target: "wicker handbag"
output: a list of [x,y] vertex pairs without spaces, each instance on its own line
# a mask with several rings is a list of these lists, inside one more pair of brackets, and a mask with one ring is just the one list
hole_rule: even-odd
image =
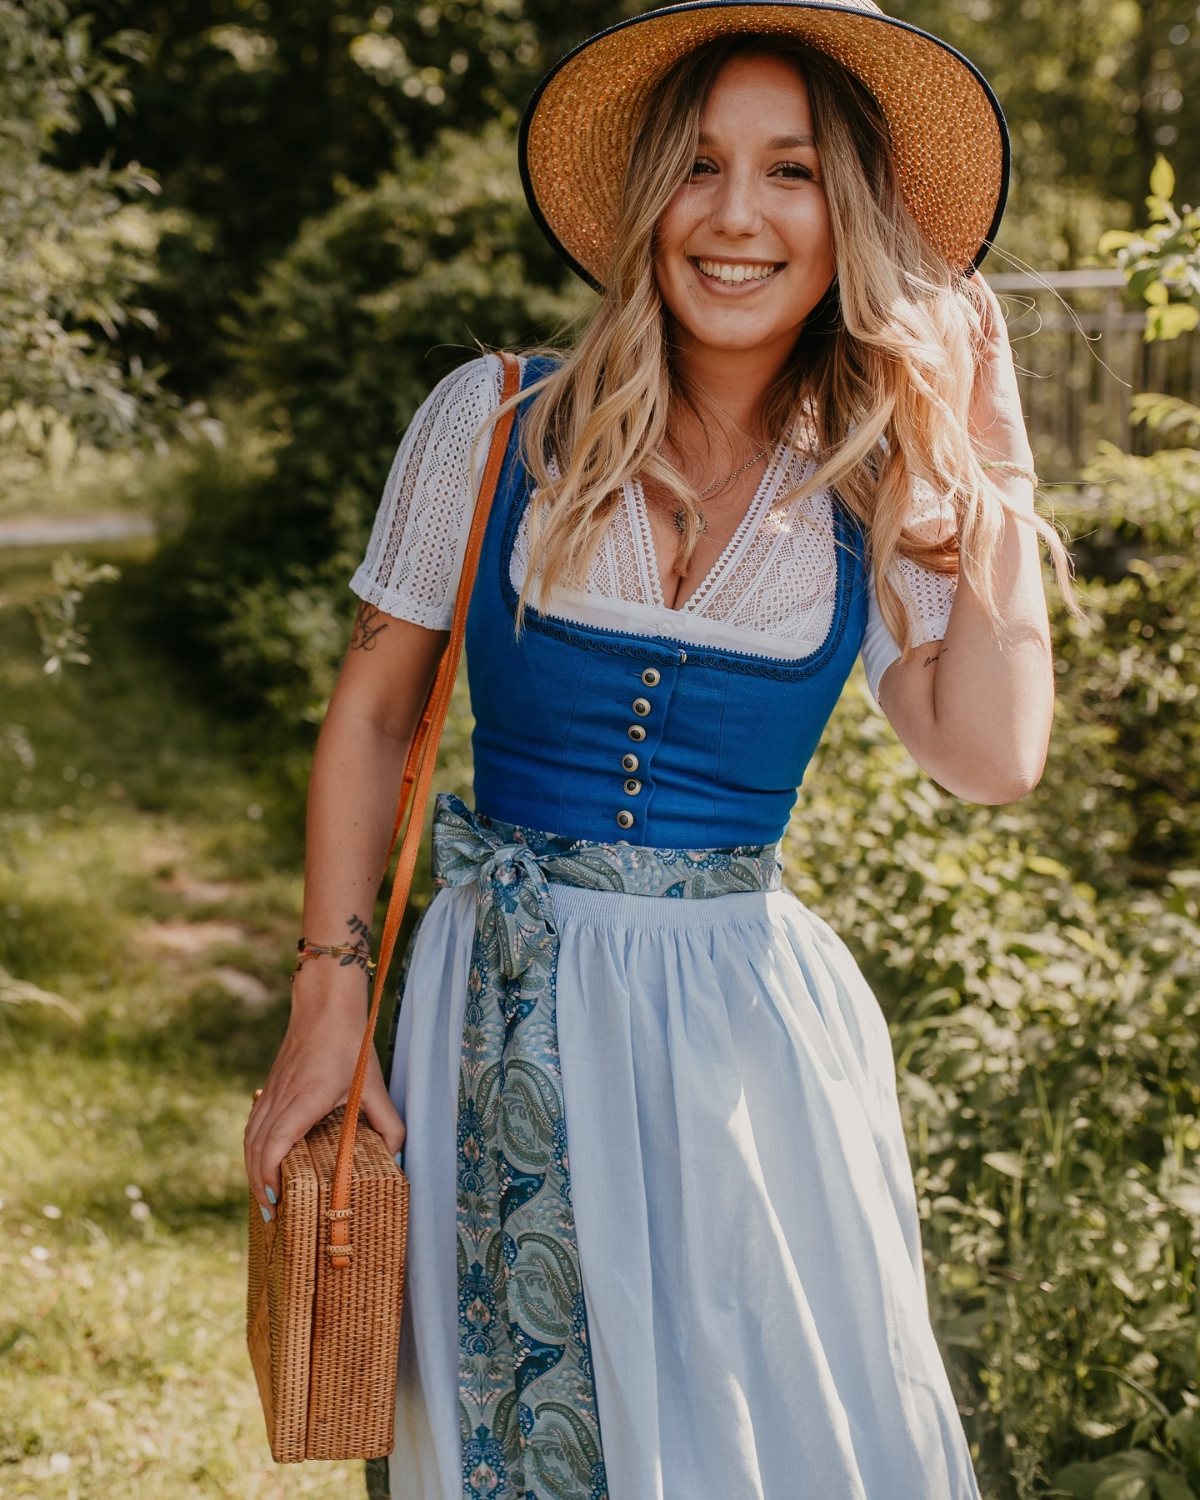
[[[379,1135],[358,1115],[388,968],[409,895],[437,753],[463,643],[467,612],[488,516],[515,415],[508,408],[495,423],[465,552],[449,644],[440,664],[406,762],[392,842],[393,849],[412,798],[384,928],[366,1030],[346,1102],[315,1125],[282,1161],[282,1193],[274,1220],[265,1223],[250,1196],[247,1337],[274,1459],[279,1462],[382,1457],[392,1450],[408,1209],[408,1182]],[[519,364],[505,353],[502,403],[519,390]]]

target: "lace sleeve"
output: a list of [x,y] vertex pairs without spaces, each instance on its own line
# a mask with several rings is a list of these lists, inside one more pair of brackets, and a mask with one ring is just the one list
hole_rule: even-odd
[[364,560],[349,584],[359,597],[391,615],[431,629],[449,629],[473,507],[487,453],[487,440],[475,446],[477,433],[499,404],[503,374],[500,358],[489,356],[471,361],[444,379],[420,407],[401,442],[386,484]]
[[[933,572],[907,559],[899,559],[893,567],[890,576],[906,607],[913,646],[918,646],[944,639],[957,585],[957,575]],[[879,683],[886,669],[900,658],[901,651],[882,617],[872,574],[869,579],[868,619],[862,651],[862,659],[872,697],[878,702]],[[954,522],[949,507],[939,500],[927,486],[918,486],[914,492],[910,529],[931,537],[938,537]]]

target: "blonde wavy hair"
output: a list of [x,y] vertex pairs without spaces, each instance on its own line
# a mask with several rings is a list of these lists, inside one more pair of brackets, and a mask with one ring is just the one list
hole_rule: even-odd
[[[832,230],[836,281],[809,319],[786,366],[764,398],[758,421],[765,441],[801,445],[819,458],[811,478],[776,503],[830,488],[864,528],[883,618],[906,653],[911,640],[907,610],[892,580],[894,562],[904,557],[938,572],[962,572],[995,618],[993,574],[1007,500],[982,467],[968,435],[968,410],[974,377],[986,346],[981,299],[973,281],[947,264],[925,240],[902,202],[883,113],[865,86],[829,57],[800,45],[750,35],[709,44],[684,57],[658,88],[645,110],[626,174],[614,258],[600,305],[570,352],[535,388],[523,424],[526,462],[538,501],[530,506],[530,561],[520,599],[521,620],[532,589],[540,605],[559,587],[582,588],[623,484],[638,475],[670,493],[685,518],[675,566],[685,572],[699,535],[698,492],[663,452],[674,402],[704,409],[704,392],[689,390],[673,357],[668,322],[654,274],[655,229],[673,195],[691,173],[705,101],[721,69],[735,56],[789,56],[807,83]],[[954,525],[935,538],[910,524],[915,483],[927,484],[953,511]],[[1050,550],[1061,586],[1070,594],[1069,560],[1056,531],[1039,518],[1031,522]]]

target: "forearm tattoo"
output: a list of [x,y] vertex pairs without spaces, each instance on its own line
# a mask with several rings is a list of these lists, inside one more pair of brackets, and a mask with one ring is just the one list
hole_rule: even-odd
[[388,617],[373,605],[364,602],[360,605],[355,621],[350,643],[350,651],[374,649],[377,637],[385,630],[390,622]]

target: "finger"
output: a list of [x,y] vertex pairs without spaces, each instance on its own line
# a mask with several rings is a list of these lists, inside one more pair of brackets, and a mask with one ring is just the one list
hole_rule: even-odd
[[263,1131],[277,1105],[277,1101],[264,1095],[255,1100],[244,1131],[243,1144],[247,1174],[251,1182],[255,1182],[254,1174],[258,1148]]
[[[273,1218],[275,1205],[268,1196],[266,1190],[268,1183],[264,1180],[261,1151],[262,1129],[256,1131],[256,1138],[251,1142],[248,1128],[245,1149],[245,1168],[251,1193],[266,1220]],[[270,1185],[277,1204],[279,1193],[279,1187],[273,1181]]]
[[380,1077],[376,1088],[368,1083],[362,1102],[362,1110],[371,1126],[378,1132],[393,1155],[397,1155],[403,1146],[406,1134],[406,1128],[390,1099]]
[[286,1117],[274,1120],[265,1132],[252,1165],[251,1188],[261,1207],[268,1207],[272,1217],[282,1191],[281,1163],[292,1148],[307,1132],[313,1122],[300,1124],[294,1115],[290,1123]]
[[303,1137],[320,1116],[319,1109],[314,1119],[312,1102],[300,1098],[277,1106],[260,1118],[260,1127],[255,1139],[247,1152],[247,1173],[251,1189],[261,1208],[272,1210],[278,1202],[282,1187],[280,1167],[283,1159],[299,1139]]

